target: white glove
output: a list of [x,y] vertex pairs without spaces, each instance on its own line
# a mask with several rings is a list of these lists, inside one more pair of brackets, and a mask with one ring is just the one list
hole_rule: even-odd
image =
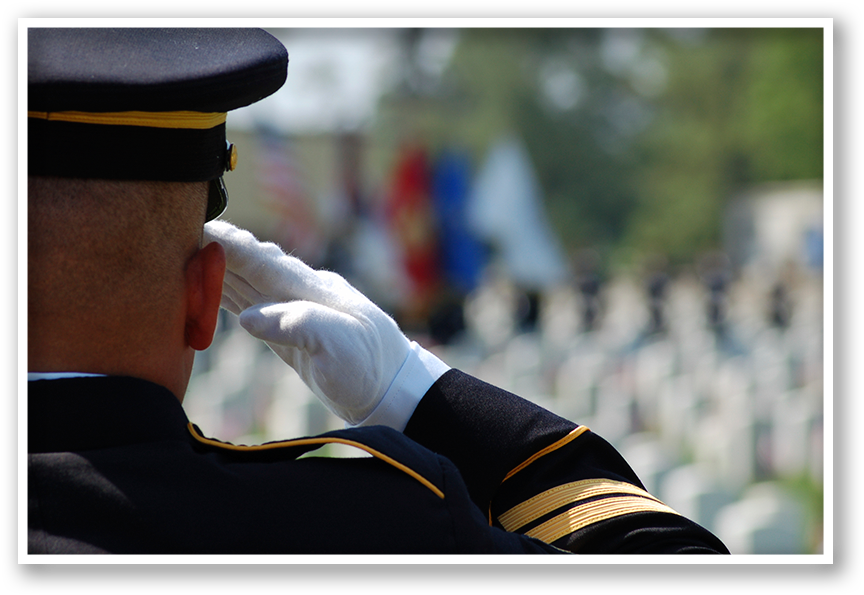
[[297,258],[287,255],[275,244],[260,242],[249,232],[222,221],[211,221],[204,226],[204,244],[215,241],[225,247],[227,266],[223,287],[222,307],[238,315],[241,326],[253,336],[266,342],[274,352],[296,371],[318,398],[332,411],[350,425],[386,425],[402,431],[420,400],[431,386],[450,367],[417,344],[408,340],[389,316],[337,274],[312,269]]

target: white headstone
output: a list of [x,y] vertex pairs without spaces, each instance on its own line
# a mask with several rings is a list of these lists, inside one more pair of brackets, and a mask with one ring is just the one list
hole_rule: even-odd
[[679,513],[710,530],[714,530],[716,518],[721,509],[733,501],[733,494],[724,487],[713,474],[708,465],[692,464],[673,469],[667,473],[661,483],[659,497],[668,505]]
[[739,501],[730,504],[722,509],[717,516],[715,533],[727,546],[732,554],[807,554],[805,518],[803,505],[774,483],[764,483],[752,486]]

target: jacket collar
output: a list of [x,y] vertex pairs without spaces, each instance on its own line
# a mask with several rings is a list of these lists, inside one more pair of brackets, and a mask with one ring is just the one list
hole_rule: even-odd
[[187,428],[188,420],[178,399],[167,389],[151,382],[129,377],[101,376],[28,381],[28,452],[47,452],[78,451],[162,440],[190,440]]

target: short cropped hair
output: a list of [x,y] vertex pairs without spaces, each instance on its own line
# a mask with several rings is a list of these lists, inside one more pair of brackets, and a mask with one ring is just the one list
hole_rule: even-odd
[[81,314],[87,312],[109,316],[155,311],[179,290],[185,262],[200,247],[209,185],[205,182],[119,181],[30,176],[28,187],[28,304],[35,314],[64,311]]

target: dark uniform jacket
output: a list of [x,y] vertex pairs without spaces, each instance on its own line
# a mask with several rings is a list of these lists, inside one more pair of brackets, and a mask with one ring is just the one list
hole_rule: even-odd
[[[333,431],[317,436],[251,446],[237,446],[206,438],[188,420],[179,401],[166,388],[141,380],[121,376],[30,381],[28,416],[28,553],[206,554],[445,553],[728,553],[720,540],[651,497],[619,454],[598,436],[531,403],[453,369],[440,378],[420,402],[404,433],[380,426]],[[300,457],[330,442],[352,445],[372,456],[352,458]]]

